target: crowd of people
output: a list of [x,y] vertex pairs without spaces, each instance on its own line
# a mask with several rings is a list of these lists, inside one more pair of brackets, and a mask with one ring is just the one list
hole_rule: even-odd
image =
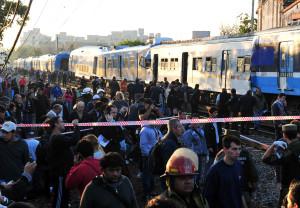
[[[240,132],[248,135],[251,123],[241,123],[241,128],[235,123],[208,123],[203,125],[197,124],[181,124],[180,119],[198,118],[200,112],[199,105],[208,100],[197,84],[194,89],[176,80],[169,83],[166,77],[162,83],[154,81],[147,85],[138,79],[133,83],[126,80],[118,81],[113,77],[110,81],[95,77],[90,83],[85,79],[81,78],[77,89],[50,76],[32,74],[28,77],[12,76],[1,80],[0,90],[2,95],[0,110],[1,135],[0,140],[0,207],[35,207],[25,201],[33,197],[47,197],[52,207],[59,208],[70,207],[70,190],[77,190],[81,208],[118,207],[134,208],[144,206],[148,208],[164,207],[181,208],[220,208],[232,208],[253,207],[252,197],[257,185],[259,177],[250,152],[241,145]],[[276,140],[265,153],[262,160],[267,164],[276,166],[278,177],[277,181],[281,188],[278,205],[290,208],[299,207],[300,173],[300,122],[295,120],[290,124],[275,121],[276,133]],[[216,107],[210,107],[208,111],[209,117],[261,116],[266,112],[268,105],[263,95],[258,88],[253,96],[251,90],[239,98],[236,94],[236,90],[232,89],[230,95],[224,88],[216,99]],[[143,121],[160,119],[170,117],[167,126],[148,125],[134,126],[96,126],[92,128],[80,126],[77,124],[92,122]],[[143,194],[142,202],[136,198],[135,188],[132,183],[132,163],[138,167]],[[286,102],[284,94],[280,94],[271,107],[272,115],[286,115]],[[35,124],[47,124],[49,127],[37,128],[32,127],[17,128],[18,123]],[[260,122],[254,122],[254,128],[260,128]],[[226,127],[227,131],[223,134],[222,127]],[[64,122],[73,124],[65,127]]]

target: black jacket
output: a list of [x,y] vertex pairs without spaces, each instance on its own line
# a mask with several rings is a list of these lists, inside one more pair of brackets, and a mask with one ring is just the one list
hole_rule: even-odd
[[213,123],[208,123],[204,125],[203,129],[205,133],[206,143],[207,141],[207,147],[213,149],[213,156],[215,156],[218,151],[222,148],[222,137],[221,139],[222,134],[222,130],[221,123],[217,123],[219,139],[219,143],[217,145],[216,140],[216,134],[215,129],[213,125]]
[[56,177],[60,176],[64,176],[68,173],[69,169],[73,166],[73,162],[74,158],[73,152],[71,149],[72,146],[76,145],[80,138],[80,132],[78,127],[76,127],[74,133],[74,135],[70,136],[71,137],[62,134],[56,135],[54,135],[50,137],[49,158],[49,163],[50,169],[52,176]]
[[[123,136],[123,132],[120,126],[100,126],[97,130],[96,129],[97,133],[96,135],[98,136],[101,134],[105,139],[110,140],[109,144],[105,147],[104,146],[104,150],[107,154],[107,152],[120,152],[120,141],[124,138]],[[99,121],[103,122],[107,122],[105,118],[104,117]]]
[[177,137],[176,137],[174,133],[170,132],[164,136],[162,140],[161,147],[162,158],[164,166],[168,163],[167,162],[173,153],[176,149],[182,147],[182,145],[179,141]]
[[120,181],[116,184],[112,185],[105,181],[104,176],[98,176],[91,182],[87,185],[81,199],[80,208],[98,208],[102,207],[109,208],[137,208],[138,206],[135,195],[132,185],[130,181],[127,177],[122,175]]
[[1,139],[0,137],[0,165],[1,163],[0,179],[8,181],[13,180],[15,181],[20,178],[21,175],[23,171],[25,165],[29,160],[29,152],[27,144],[21,139],[19,138],[15,138],[11,141],[9,142],[5,142],[2,137]]
[[24,200],[24,198],[29,189],[30,182],[28,180],[25,176],[21,176],[10,188],[4,188],[0,186],[1,193],[10,200],[17,201]]

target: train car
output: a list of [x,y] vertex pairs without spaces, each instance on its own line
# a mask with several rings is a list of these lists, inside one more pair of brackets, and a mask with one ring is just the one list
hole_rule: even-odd
[[48,54],[44,54],[46,55],[43,55],[38,58],[39,62],[39,67],[36,69],[43,71],[52,71],[51,68],[51,63],[54,56],[55,55]]
[[82,47],[74,50],[70,53],[69,62],[69,70],[74,73],[75,73],[75,76],[80,77],[84,76],[84,77],[88,78],[91,76],[97,76],[97,71],[98,59],[103,53],[108,51],[109,50],[105,47],[99,46],[85,46],[87,47]]
[[151,48],[152,64],[152,74],[153,80],[162,81],[166,76],[170,82],[179,79],[182,83],[186,82],[191,86],[199,84],[200,88],[208,92],[221,92],[222,88],[230,89],[232,88],[236,88],[238,94],[244,94],[250,87],[250,67],[252,48],[253,36],[248,37],[240,37],[228,39],[216,38],[211,40],[195,41],[183,41],[167,43]]
[[114,75],[118,81],[125,78],[129,81],[133,81],[137,78],[144,80],[149,80],[151,61],[150,51],[151,45],[147,45],[145,46],[141,46],[129,47],[117,50],[106,52],[101,55],[98,60],[99,61],[97,73],[96,75],[100,77],[104,77],[107,79],[111,79]]
[[226,38],[218,37],[202,40],[167,42],[151,49],[152,69],[152,78],[161,81],[165,76],[170,81],[178,79],[184,82],[188,82],[191,87],[199,83],[200,88],[210,93],[220,92],[222,88],[230,89],[235,88],[238,94],[242,95],[248,90],[256,88],[260,88],[265,95],[271,100],[278,94],[283,92],[289,96],[289,101],[294,100],[300,95],[300,26],[284,28],[273,29],[245,36]]
[[22,69],[21,70],[25,69],[25,59],[23,58],[19,58],[13,61],[13,67],[16,69],[20,69],[18,70]]
[[33,68],[33,57],[27,57],[26,59],[25,57],[24,64],[24,69],[28,71],[32,70]]
[[70,52],[61,52],[56,55],[55,55],[51,61],[52,70],[53,72],[53,68],[55,70],[64,71],[68,71],[69,69],[69,62]]
[[299,96],[300,94],[300,26],[292,27],[269,30],[259,33],[254,41],[252,59],[252,74],[251,79],[253,87],[257,86],[261,88],[264,93],[271,94],[277,94],[282,92],[291,96]]

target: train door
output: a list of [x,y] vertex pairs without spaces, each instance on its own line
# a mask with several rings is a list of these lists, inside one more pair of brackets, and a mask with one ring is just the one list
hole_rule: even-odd
[[222,53],[222,58],[221,69],[220,84],[220,88],[225,88],[226,90],[228,85],[227,81],[228,83],[227,76],[227,72],[229,71],[230,65],[230,51],[228,50],[224,50]]
[[183,54],[182,52],[182,60],[181,75],[181,81],[182,83],[186,83],[187,81],[188,64],[188,52],[184,52]]
[[120,80],[122,77],[122,63],[123,65],[122,61],[122,57],[120,54],[119,59],[119,70]]
[[103,66],[104,64],[104,75],[106,79],[107,77],[107,59],[108,58],[104,57],[103,56],[104,62]]
[[293,43],[292,41],[289,41],[285,42],[281,42],[280,44],[279,59],[279,63],[278,82],[278,88],[282,90],[288,89],[288,77],[292,77],[293,75]]
[[153,61],[153,80],[158,80],[158,54],[154,54]]
[[98,57],[94,57],[93,66],[93,74],[96,75],[97,75],[97,67],[98,61]]

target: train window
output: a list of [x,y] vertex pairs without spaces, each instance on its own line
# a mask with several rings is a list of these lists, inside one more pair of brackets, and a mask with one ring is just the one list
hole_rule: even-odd
[[124,68],[128,68],[128,63],[129,63],[128,59],[130,59],[128,57],[124,57],[124,62],[123,60]]
[[160,67],[162,71],[164,68],[164,60],[166,59],[161,59],[160,62]]
[[175,59],[173,58],[171,58],[170,63],[170,70],[173,69],[175,69]]
[[198,71],[202,71],[203,69],[203,63],[202,58],[198,58],[197,61],[197,69]]
[[167,58],[163,58],[162,60],[161,58],[161,61],[160,65],[162,70],[166,70],[168,67],[168,59]]
[[129,60],[130,66],[128,67],[133,68],[135,68],[135,56],[133,55],[134,56],[130,56]]
[[196,70],[201,71],[203,70],[202,59],[203,58],[193,58],[193,66],[192,70]]
[[243,72],[244,70],[244,57],[237,57],[237,72]]
[[245,56],[244,61],[244,70],[245,72],[249,72],[250,71],[251,57],[249,56]]
[[114,68],[118,68],[118,58],[113,58],[112,67]]
[[103,67],[103,60],[101,56],[98,61],[98,66],[101,70]]
[[112,59],[108,59],[107,62],[107,67],[108,69],[112,68]]
[[197,70],[197,58],[193,58],[192,70]]
[[212,71],[215,72],[217,71],[217,58],[212,58]]
[[208,72],[212,71],[212,58],[210,57],[206,57],[205,66],[205,71],[209,71]]
[[168,59],[165,59],[164,64],[165,71],[168,67],[170,65],[168,63]]

